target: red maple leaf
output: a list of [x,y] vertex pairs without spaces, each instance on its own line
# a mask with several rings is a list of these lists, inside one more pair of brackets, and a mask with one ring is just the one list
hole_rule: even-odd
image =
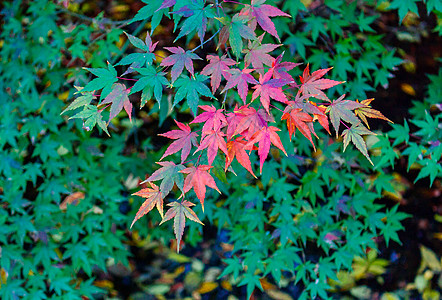
[[242,137],[237,137],[236,139],[228,142],[227,145],[228,155],[227,153],[226,158],[225,171],[229,167],[235,157],[236,157],[237,161],[256,178],[256,177],[251,167],[251,163],[248,155],[245,150],[250,150],[245,147],[247,143]]
[[252,135],[263,128],[267,126],[268,122],[274,122],[273,117],[264,110],[262,109],[257,110],[253,107],[243,106],[238,110],[234,113],[238,113],[241,118],[237,125],[233,134],[234,135],[238,134],[243,135],[246,139],[250,139]]
[[179,252],[181,241],[184,231],[185,225],[185,221],[186,217],[189,219],[202,225],[204,225],[198,218],[194,211],[190,207],[194,206],[195,204],[184,199],[181,203],[176,201],[166,205],[171,206],[166,213],[163,219],[159,225],[160,225],[169,220],[174,218],[174,231],[177,241],[177,252]]
[[101,103],[102,104],[112,103],[111,105],[110,112],[109,121],[118,115],[119,112],[124,108],[128,115],[131,121],[132,106],[133,107],[128,97],[128,91],[125,85],[120,83],[115,83],[117,84],[112,85],[112,90],[105,98]]
[[172,130],[163,134],[158,135],[172,139],[176,139],[166,150],[166,151],[160,160],[167,156],[175,153],[182,150],[181,155],[181,163],[183,163],[188,156],[190,152],[192,145],[197,146],[197,142],[196,137],[199,135],[195,132],[192,132],[189,125],[184,124],[174,120],[177,125],[181,130]]
[[287,72],[297,66],[301,64],[302,63],[282,62],[281,63],[284,53],[282,53],[273,61],[271,71],[272,69],[273,74],[273,78],[278,79],[283,79],[287,81],[290,84],[296,87],[297,85],[292,76],[288,73]]
[[264,4],[266,0],[252,0],[251,5],[247,5],[240,13],[244,15],[250,14],[254,17],[263,30],[276,37],[279,41],[280,39],[278,35],[274,24],[269,17],[283,16],[290,17],[290,15],[285,13],[279,9],[275,7],[270,5]]
[[250,83],[256,84],[258,83],[255,78],[251,75],[249,73],[253,71],[253,69],[242,69],[244,70],[236,69],[232,69],[228,71],[226,71],[232,75],[228,80],[226,85],[222,91],[221,93],[223,93],[228,90],[236,86],[237,86],[238,92],[245,105],[247,96],[248,91],[248,87],[247,82]]
[[224,109],[217,109],[212,105],[210,106],[206,105],[198,106],[205,111],[196,117],[191,123],[204,123],[202,130],[203,134],[211,130],[217,131],[228,124],[225,116],[223,113]]
[[183,173],[188,174],[185,179],[184,184],[183,193],[187,193],[193,186],[194,191],[201,203],[204,212],[204,201],[206,190],[206,186],[216,190],[221,193],[217,187],[215,182],[213,178],[209,173],[210,169],[214,166],[204,165],[200,165],[197,167],[193,166],[185,169],[180,172]]
[[303,95],[310,94],[315,95],[316,98],[326,100],[330,102],[328,98],[322,90],[327,89],[339,84],[343,83],[345,81],[338,81],[327,79],[321,79],[328,71],[332,69],[332,68],[317,70],[310,75],[309,66],[308,64],[304,70],[303,74],[300,78],[302,84],[297,94],[302,93]]
[[316,113],[314,113],[313,121],[314,121],[318,120],[321,126],[330,134],[329,123],[327,115],[325,114],[326,108],[326,107],[322,105],[318,106],[315,103],[311,102],[309,102],[313,105],[318,107],[317,108],[322,112],[320,114]]
[[[313,122],[313,117],[308,114],[304,112],[299,108],[295,108],[289,104],[284,111],[281,120],[287,120],[287,127],[289,132],[290,140],[292,136],[295,132],[297,128],[312,144],[316,152],[315,146],[313,142],[310,129],[307,123]],[[291,104],[294,103],[290,100]]]
[[260,83],[251,88],[255,89],[252,96],[252,101],[256,99],[260,95],[260,100],[266,111],[269,113],[270,98],[278,101],[283,103],[287,103],[288,99],[283,92],[281,87],[288,83],[282,79],[272,79],[273,72],[270,69],[264,76],[260,76],[259,82]]
[[281,45],[271,44],[261,44],[264,34],[254,41],[249,41],[248,49],[245,50],[246,55],[245,56],[245,61],[246,65],[250,64],[260,73],[264,74],[264,65],[271,66],[275,59],[267,53],[276,49]]
[[206,133],[204,137],[202,138],[201,143],[197,150],[194,152],[200,151],[207,148],[207,152],[208,162],[210,166],[212,164],[219,149],[225,153],[227,156],[227,153],[226,142],[224,138],[225,134],[221,131],[217,131],[211,130]]
[[192,76],[194,76],[194,71],[193,64],[192,60],[201,59],[199,56],[195,54],[190,51],[186,51],[180,47],[165,47],[165,49],[175,54],[173,54],[163,59],[160,65],[163,66],[172,66],[171,74],[173,83],[176,80],[182,72],[184,67],[189,71]]
[[273,144],[281,150],[287,155],[285,150],[277,133],[276,132],[281,130],[273,126],[263,128],[259,131],[255,133],[245,147],[249,148],[254,144],[258,142],[258,155],[260,159],[260,173],[262,173],[262,168],[264,162],[267,157],[270,150],[270,145]]
[[237,64],[234,60],[226,57],[228,55],[224,55],[220,58],[219,56],[212,55],[208,55],[207,58],[210,62],[209,64],[205,66],[201,72],[202,75],[211,76],[211,81],[212,93],[215,94],[215,92],[218,88],[220,84],[222,75],[226,80],[230,78],[231,74],[225,71],[229,70],[229,66]]
[[145,188],[131,195],[134,195],[142,197],[147,199],[141,206],[138,211],[130,227],[132,228],[133,224],[144,215],[150,211],[156,206],[162,218],[163,218],[163,198],[164,196],[160,190],[158,186],[150,182],[149,183],[151,187]]

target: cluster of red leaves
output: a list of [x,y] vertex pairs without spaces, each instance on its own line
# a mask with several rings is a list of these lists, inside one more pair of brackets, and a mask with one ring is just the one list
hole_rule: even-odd
[[[225,159],[225,172],[235,159],[256,179],[250,159],[250,153],[257,151],[261,173],[272,144],[287,155],[278,133],[280,129],[269,124],[275,122],[272,113],[272,100],[281,103],[285,106],[281,119],[285,121],[291,139],[297,130],[314,145],[313,136],[317,137],[314,127],[316,121],[330,134],[329,119],[338,136],[341,123],[348,128],[343,132],[345,148],[351,140],[359,150],[370,160],[366,147],[361,135],[373,134],[361,124],[361,120],[366,124],[366,117],[386,119],[382,114],[369,106],[371,99],[358,102],[344,99],[345,95],[336,100],[330,100],[323,91],[343,82],[322,78],[330,69],[323,69],[310,73],[309,66],[305,68],[298,84],[288,72],[300,64],[282,61],[283,54],[275,58],[268,54],[281,45],[271,44],[262,44],[263,35],[249,42],[244,59],[245,65],[242,69],[237,67],[238,62],[226,56],[207,55],[206,59],[210,62],[202,69],[201,74],[211,76],[211,90],[214,95],[218,92],[222,94],[235,89],[243,103],[230,111],[220,108],[210,105],[199,106],[202,112],[188,125],[175,120],[178,128],[159,135],[174,140],[160,159],[181,151],[181,161],[179,165],[171,161],[159,162],[160,168],[146,180],[151,186],[134,194],[146,198],[132,224],[156,206],[163,219],[162,223],[174,217],[174,227],[179,246],[185,224],[185,217],[202,224],[191,208],[194,204],[184,199],[186,194],[193,189],[204,210],[204,202],[207,186],[220,192],[210,171],[217,155],[222,152]],[[257,23],[264,31],[280,40],[270,16],[289,16],[275,7],[264,4],[263,0],[252,1],[251,5],[246,5],[220,33],[219,41],[227,42],[231,26],[238,26],[241,37],[253,36]],[[173,53],[162,61],[161,66],[171,66],[172,83],[176,80],[185,68],[194,76],[193,60],[200,59],[196,54],[178,47],[165,48]],[[175,185],[181,192],[181,201],[168,204],[171,208],[163,215],[163,201]],[[189,126],[203,123],[200,135]],[[205,149],[207,157],[207,165],[199,163]],[[250,102],[246,102],[250,86],[253,91]],[[164,7],[170,7],[174,1],[165,1]],[[198,157],[186,162],[191,154]],[[157,186],[152,182],[160,180],[161,184]],[[227,82],[220,91],[223,79]],[[253,105],[258,98],[260,103]],[[350,128],[344,122],[351,124]]]

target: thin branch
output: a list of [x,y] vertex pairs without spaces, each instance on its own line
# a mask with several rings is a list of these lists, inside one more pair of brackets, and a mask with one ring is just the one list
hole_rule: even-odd
[[220,29],[218,29],[211,37],[196,47],[189,52],[193,52],[192,53],[198,49],[203,47],[203,45],[204,45],[213,39],[214,39],[217,34],[222,30]]

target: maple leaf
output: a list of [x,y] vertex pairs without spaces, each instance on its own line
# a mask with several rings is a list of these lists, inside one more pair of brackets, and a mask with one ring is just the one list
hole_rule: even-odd
[[271,66],[275,60],[273,57],[267,54],[282,45],[270,44],[261,44],[264,34],[262,34],[257,40],[253,41],[249,41],[248,49],[242,52],[246,52],[245,59],[246,66],[250,64],[260,73],[264,74],[264,65]]
[[258,131],[267,126],[268,122],[274,122],[273,117],[263,109],[256,110],[255,108],[247,106],[243,106],[239,109],[234,111],[238,120],[237,125],[229,123],[228,132],[229,135],[229,129],[234,128],[233,134],[230,135],[230,137],[233,135],[240,134],[244,136],[248,139],[254,134]]
[[318,120],[321,126],[330,134],[329,123],[328,118],[325,113],[326,109],[326,107],[321,105],[319,106],[312,102],[310,102],[310,103],[318,108],[321,112],[322,113],[314,113],[313,111],[314,118],[313,116],[313,121],[314,121]]
[[176,82],[175,81],[183,71],[184,67],[188,70],[191,75],[194,76],[194,71],[193,64],[192,60],[201,59],[198,55],[195,54],[190,51],[186,51],[180,47],[165,47],[165,49],[175,54],[173,54],[163,59],[160,65],[163,66],[172,66],[171,74],[172,78],[172,82]]
[[283,103],[287,103],[288,99],[283,92],[281,87],[288,83],[282,79],[272,79],[273,72],[269,70],[264,76],[260,76],[259,80],[259,84],[258,84],[251,88],[255,89],[252,95],[252,101],[256,99],[260,95],[260,100],[265,110],[269,113],[270,98],[278,101]]
[[86,105],[81,112],[80,112],[69,118],[70,119],[79,118],[83,119],[83,129],[89,131],[96,125],[97,125],[104,131],[105,131],[108,136],[110,136],[106,124],[102,119],[101,111],[104,109],[98,110],[96,105]]
[[134,195],[142,197],[147,199],[141,206],[138,211],[130,227],[131,228],[137,220],[152,210],[156,205],[156,207],[162,218],[163,218],[163,194],[160,190],[158,186],[150,182],[149,183],[152,188],[146,188],[139,191],[131,195]]
[[214,18],[214,15],[211,6],[203,7],[206,1],[200,0],[192,0],[191,4],[183,6],[177,11],[172,13],[182,16],[186,17],[186,19],[181,26],[180,32],[174,42],[180,38],[187,35],[194,30],[197,31],[198,36],[202,44],[207,27],[208,17]]
[[225,170],[227,170],[230,165],[235,157],[236,157],[237,161],[256,178],[256,177],[251,167],[251,163],[245,147],[247,143],[242,137],[237,137],[236,139],[228,142],[227,144],[227,148],[228,154],[227,152],[226,159]]
[[208,105],[198,106],[205,111],[196,117],[190,124],[197,123],[204,123],[202,130],[203,134],[211,130],[217,131],[228,124],[225,116],[223,113],[224,109],[216,109],[213,105],[209,106]]
[[284,52],[278,56],[273,62],[271,66],[271,69],[273,73],[273,78],[278,79],[280,78],[285,80],[290,84],[296,86],[297,86],[292,76],[288,73],[287,72],[291,70],[295,67],[301,64],[302,63],[282,62],[281,63],[284,53]]
[[102,68],[84,68],[96,76],[98,77],[94,79],[87,84],[82,91],[83,92],[94,91],[102,89],[100,96],[100,100],[106,97],[111,91],[114,83],[118,81],[117,72],[113,66],[108,62],[108,69]]
[[370,131],[361,124],[356,125],[352,125],[351,128],[348,128],[343,131],[342,136],[344,137],[343,144],[344,142],[344,147],[343,152],[346,148],[351,140],[351,141],[356,147],[369,161],[373,166],[373,163],[370,158],[368,154],[366,144],[363,138],[362,139],[362,135],[376,135],[376,134]]
[[211,130],[206,133],[204,137],[201,141],[200,145],[195,152],[197,152],[207,148],[207,152],[208,162],[211,166],[219,149],[225,153],[227,156],[227,153],[226,142],[224,138],[225,134],[221,131],[217,131]]
[[[243,16],[239,14],[235,14],[232,18],[231,22],[223,28],[227,29],[221,32],[220,32],[222,39],[220,37],[220,41],[226,42],[228,37],[230,45],[234,54],[238,59],[243,49],[243,43],[242,38],[249,40],[257,39],[255,33],[251,28],[246,25],[248,18],[247,16]],[[225,20],[221,17],[220,21],[222,22]]]
[[254,144],[258,142],[259,147],[258,150],[258,155],[260,159],[260,172],[262,175],[262,170],[263,164],[269,153],[271,144],[275,145],[278,148],[283,151],[286,156],[287,154],[285,150],[277,133],[276,132],[281,130],[273,126],[269,126],[263,128],[252,136],[250,140],[245,147],[249,148]]
[[237,64],[234,60],[226,57],[228,55],[224,55],[220,58],[219,56],[212,55],[208,55],[207,58],[210,62],[209,64],[205,66],[201,72],[201,74],[209,76],[211,75],[211,81],[212,93],[214,94],[218,88],[220,84],[221,80],[221,75],[226,79],[230,78],[231,74],[225,71],[229,70],[229,66]]
[[159,225],[160,225],[169,220],[174,218],[174,231],[177,241],[177,252],[179,252],[181,241],[184,231],[185,225],[185,221],[186,217],[189,219],[202,225],[204,225],[198,218],[194,211],[190,208],[196,204],[190,202],[184,199],[181,203],[176,201],[166,205],[171,206],[166,213],[163,219]]
[[188,105],[192,111],[195,116],[197,113],[198,103],[200,98],[199,95],[202,95],[207,97],[214,98],[210,90],[204,83],[208,77],[200,74],[198,74],[194,77],[188,77],[182,76],[176,81],[175,85],[178,89],[175,95],[173,106],[179,103],[185,97]]
[[192,145],[197,146],[197,141],[196,137],[199,135],[195,132],[191,132],[190,126],[174,120],[177,125],[181,130],[172,130],[160,135],[172,139],[176,139],[166,150],[166,151],[163,155],[160,160],[167,156],[175,153],[182,150],[181,155],[181,163],[183,163],[188,156],[190,152]]
[[258,83],[255,78],[251,75],[249,73],[253,71],[253,69],[242,69],[244,70],[236,69],[232,69],[228,71],[226,72],[228,72],[232,75],[228,80],[226,85],[222,91],[221,93],[223,93],[228,90],[236,86],[237,86],[238,93],[241,99],[242,99],[245,105],[246,101],[248,91],[248,87],[247,83],[258,84]]
[[[393,123],[392,121],[385,117],[382,113],[377,110],[373,109],[370,107],[370,103],[375,99],[373,98],[369,99],[363,100],[359,102],[365,106],[355,109],[355,114],[366,124],[368,128],[370,128],[368,123],[366,117],[382,119],[387,121]],[[357,101],[356,99],[357,103],[359,103],[358,99]]]
[[154,51],[158,43],[158,42],[153,44],[150,35],[148,31],[144,42],[140,39],[125,32],[125,33],[132,45],[141,50],[145,51],[145,53],[132,53],[122,58],[116,65],[126,65],[130,64],[129,68],[120,76],[122,76],[136,71],[133,69],[143,67],[144,65],[148,66],[151,65],[155,57]]
[[252,0],[250,5],[246,5],[246,8],[241,11],[242,14],[247,14],[251,13],[252,16],[256,18],[256,20],[263,30],[267,32],[273,36],[277,38],[278,41],[281,41],[278,35],[274,24],[269,17],[283,16],[290,17],[290,15],[285,13],[279,9],[275,7],[270,5],[264,4],[266,0]]
[[146,67],[148,68],[139,68],[135,70],[144,77],[139,78],[135,83],[131,89],[130,94],[136,93],[137,92],[143,90],[142,102],[140,106],[143,107],[147,100],[145,95],[149,89],[153,89],[153,93],[156,100],[159,106],[160,106],[161,101],[163,93],[163,86],[170,84],[165,77],[166,73],[162,72],[157,72],[155,68],[151,66]]
[[176,4],[176,0],[164,0],[160,7],[154,12],[156,12],[162,9],[171,7],[175,5]]
[[128,115],[131,121],[132,105],[128,97],[128,91],[125,85],[120,83],[115,83],[112,87],[111,91],[102,102],[101,104],[113,103],[111,105],[110,112],[109,121],[118,115],[119,112],[124,108]]
[[164,162],[156,162],[163,167],[154,172],[149,178],[141,183],[156,181],[163,179],[160,185],[160,189],[163,194],[163,197],[166,197],[173,188],[175,183],[179,189],[183,191],[184,180],[184,176],[180,173],[185,167],[180,164],[175,166],[175,163],[168,161]]
[[194,191],[201,203],[203,211],[204,213],[204,201],[206,190],[206,186],[207,186],[221,193],[217,187],[215,182],[213,178],[209,173],[210,169],[214,166],[204,165],[199,165],[198,167],[192,166],[180,171],[181,173],[188,174],[185,179],[184,184],[183,193],[187,193],[193,186]]
[[338,81],[327,79],[321,79],[328,71],[332,69],[332,68],[318,70],[310,74],[309,65],[307,65],[303,73],[302,77],[300,77],[302,85],[300,87],[298,93],[307,94],[313,94],[316,98],[326,100],[330,102],[328,98],[322,90],[327,89],[339,84],[344,83],[344,81]]
[[349,100],[343,100],[346,95],[342,95],[341,97],[334,101],[328,106],[326,110],[330,115],[330,119],[333,126],[336,132],[336,137],[338,135],[341,119],[354,125],[358,124],[360,121],[352,111],[353,110],[364,106],[365,105]]
[[316,151],[315,146],[313,142],[310,129],[307,123],[313,122],[313,118],[308,114],[304,112],[299,108],[295,108],[289,104],[284,111],[281,120],[287,120],[287,126],[289,133],[290,140],[293,133],[295,132],[296,128],[310,141]]

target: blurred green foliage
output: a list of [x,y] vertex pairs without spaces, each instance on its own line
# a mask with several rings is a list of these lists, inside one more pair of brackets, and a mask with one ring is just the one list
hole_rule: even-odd
[[[106,60],[118,51],[116,43],[121,32],[118,28],[108,32],[93,22],[77,25],[68,18],[61,18],[60,6],[51,1],[4,1],[2,12],[0,63],[0,262],[1,269],[0,299],[79,299],[83,296],[91,298],[104,291],[94,286],[94,273],[119,262],[127,265],[129,252],[124,243],[126,239],[124,233],[130,223],[128,216],[120,212],[121,204],[127,201],[127,196],[122,196],[126,188],[123,184],[130,174],[141,175],[140,170],[146,171],[145,161],[138,159],[136,154],[123,155],[127,133],[113,134],[111,139],[96,133],[86,132],[81,121],[73,122],[60,114],[65,104],[64,100],[71,97],[74,91],[73,84],[85,76],[85,72],[72,62],[77,58],[85,59],[88,64],[96,67],[104,65]],[[101,39],[91,40],[89,36],[97,36],[105,32]]]

